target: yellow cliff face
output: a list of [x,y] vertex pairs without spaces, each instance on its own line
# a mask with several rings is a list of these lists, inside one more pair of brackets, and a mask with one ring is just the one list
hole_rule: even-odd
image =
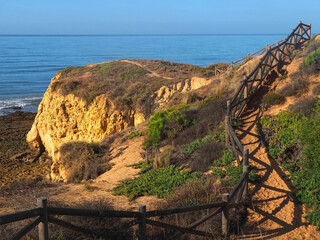
[[[51,168],[51,180],[64,181],[68,178],[68,171],[61,163],[60,147],[64,144],[70,142],[98,143],[106,137],[121,131],[131,126],[135,126],[142,123],[157,109],[165,108],[176,94],[182,94],[194,91],[212,83],[215,77],[210,69],[183,64],[169,64],[163,61],[146,61],[142,62],[119,60],[120,61],[109,62],[78,67],[69,67],[58,73],[52,80],[39,106],[37,115],[32,127],[27,136],[27,141],[30,147],[41,152],[46,150],[53,160]],[[191,71],[192,77],[186,78],[184,74],[186,70]],[[152,69],[156,65],[160,70]],[[165,75],[172,72],[176,75]],[[166,71],[162,70],[162,65]],[[166,70],[171,67],[171,71]]]
[[[27,136],[27,141],[30,147],[40,150],[43,146],[53,159],[53,164],[51,170],[51,176],[53,180],[65,180],[65,169],[60,165],[59,148],[61,144],[72,141],[99,142],[105,137],[118,132],[130,126],[133,126],[144,121],[144,115],[140,113],[136,114],[133,110],[124,111],[120,111],[114,108],[113,102],[104,95],[97,96],[90,105],[86,107],[86,102],[79,98],[71,94],[63,96],[57,92],[53,92],[50,85],[44,96],[42,101],[39,106],[38,112],[32,127]],[[52,79],[52,82],[59,80],[60,73]]]

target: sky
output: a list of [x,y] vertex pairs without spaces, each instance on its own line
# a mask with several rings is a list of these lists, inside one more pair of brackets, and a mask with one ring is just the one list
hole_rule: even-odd
[[320,0],[269,0],[265,1],[257,0],[140,0],[0,0],[0,34],[30,34],[51,35],[60,34],[64,35],[83,34],[97,35],[140,34],[287,34],[301,21],[307,24],[312,23],[312,33],[320,33]]

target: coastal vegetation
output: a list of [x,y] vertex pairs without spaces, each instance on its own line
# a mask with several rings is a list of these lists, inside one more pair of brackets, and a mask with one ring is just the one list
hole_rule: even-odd
[[318,192],[320,191],[319,183],[317,184],[320,174],[319,168],[320,164],[319,158],[320,152],[319,140],[320,136],[320,101],[319,99],[310,116],[306,116],[301,113],[297,113],[290,111],[286,111],[274,116],[265,116],[260,123],[260,128],[264,135],[268,144],[268,151],[271,157],[277,160],[285,170],[287,170],[290,178],[297,189],[297,197],[301,202],[305,203],[308,208],[307,218],[320,229],[320,221],[319,217],[320,209],[320,201]]

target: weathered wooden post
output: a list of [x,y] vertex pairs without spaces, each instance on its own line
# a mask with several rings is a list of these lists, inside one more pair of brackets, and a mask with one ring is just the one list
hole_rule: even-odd
[[[243,173],[249,173],[249,167],[248,156],[248,152],[249,152],[247,148],[244,148],[243,159]],[[243,195],[246,199],[248,192],[248,176],[247,176],[243,192]]]
[[309,30],[308,31],[309,39],[311,39],[311,24],[309,24]]
[[42,219],[38,226],[38,228],[39,240],[49,240],[48,225],[48,220],[47,203],[47,199],[43,197],[37,199],[37,205],[39,208],[43,208],[43,212]]
[[296,42],[297,44],[296,39],[296,35],[294,33],[295,29],[292,29],[292,37],[293,35],[292,44],[293,42],[295,49],[296,47]]
[[146,234],[146,205],[144,204],[139,204],[138,206],[138,210],[141,214],[141,217],[139,219],[139,224],[138,239],[141,240],[145,240],[147,239]]
[[227,236],[229,232],[229,193],[226,193],[222,194],[222,201],[225,202],[226,202],[226,206],[223,208],[222,215],[222,235]]
[[225,131],[226,145],[229,145],[229,137],[230,139],[229,131],[228,122],[230,122],[230,119],[231,105],[230,101],[227,101],[227,116],[225,118]]
[[233,60],[230,64],[230,69],[232,72],[233,68],[233,64],[234,66]]
[[302,27],[301,24],[302,26],[302,21],[299,21],[299,34],[301,38],[302,36]]

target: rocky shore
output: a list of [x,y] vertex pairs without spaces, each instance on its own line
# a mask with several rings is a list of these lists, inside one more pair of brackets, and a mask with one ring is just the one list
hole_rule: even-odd
[[3,186],[18,180],[25,179],[46,178],[46,177],[50,171],[51,160],[45,153],[40,156],[35,152],[29,149],[28,145],[26,142],[26,136],[32,125],[36,114],[34,113],[15,112],[9,115],[0,117],[0,186]]

